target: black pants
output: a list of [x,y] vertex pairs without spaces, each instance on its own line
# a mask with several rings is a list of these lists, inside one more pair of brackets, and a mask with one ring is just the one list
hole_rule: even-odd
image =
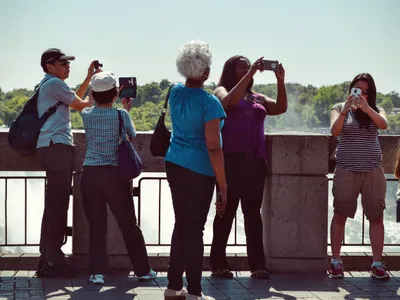
[[134,272],[138,276],[142,276],[148,274],[150,269],[145,243],[142,232],[137,223],[129,181],[120,180],[118,167],[110,166],[97,166],[93,167],[85,166],[83,170],[81,185],[83,204],[84,210],[89,223],[89,253],[90,269],[92,274],[107,274],[110,272],[109,261],[107,250],[107,202],[111,210],[121,231]]
[[63,144],[55,144],[51,143],[49,147],[45,147],[37,149],[37,154],[39,161],[46,172],[47,181],[45,197],[44,213],[42,219],[40,243],[40,249],[41,259],[45,262],[53,264],[63,263],[65,259],[64,254],[61,249],[66,231],[67,225],[67,216],[69,205],[73,167],[73,163],[74,147]]
[[203,232],[215,187],[215,177],[206,176],[192,171],[169,162],[166,162],[166,172],[172,195],[173,205],[175,216],[175,223],[172,237],[170,259],[168,271],[168,289],[180,290],[183,286],[182,276],[185,270],[188,284],[188,293],[195,295],[201,295],[201,281],[204,249],[203,240]]
[[222,218],[217,216],[215,217],[213,225],[213,238],[210,256],[210,261],[212,270],[224,269],[228,268],[226,257],[226,248],[232,225],[238,206],[240,199],[243,213],[247,246],[247,253],[250,270],[254,271],[261,268],[265,268],[265,260],[263,248],[263,243],[261,209],[264,187],[266,176],[266,164],[264,160],[247,161],[243,154],[231,154],[225,156],[225,168],[228,187],[226,210]]

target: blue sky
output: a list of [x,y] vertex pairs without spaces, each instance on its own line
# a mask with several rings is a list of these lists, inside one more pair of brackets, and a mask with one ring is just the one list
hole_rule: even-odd
[[[213,64],[211,68],[210,81],[218,81],[224,62],[232,55],[243,54],[253,61],[259,57],[281,60],[286,70],[286,81],[319,86],[339,83],[351,79],[360,72],[370,72],[375,79],[378,90],[385,93],[394,90],[400,92],[400,0],[305,0],[301,1],[293,0],[212,0],[195,1],[189,0],[171,0],[167,1],[133,0],[108,1],[102,0],[71,0],[67,1],[43,0],[30,1],[20,0],[2,0],[0,15],[0,86],[5,92],[17,88],[32,88],[43,76],[40,61],[41,52],[50,47],[58,47],[68,54],[77,56],[72,64],[70,77],[66,82],[72,87],[84,80],[90,60],[99,59],[104,65],[103,69],[114,71],[117,76],[136,76],[140,85],[165,78],[174,81],[182,80],[176,70],[175,64],[176,50],[187,40],[200,39],[209,43],[213,52]],[[270,83],[276,80],[271,72],[255,75],[255,83]]]

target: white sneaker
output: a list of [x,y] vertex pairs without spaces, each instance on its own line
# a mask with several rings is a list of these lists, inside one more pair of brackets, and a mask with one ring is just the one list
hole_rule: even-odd
[[156,273],[153,269],[150,269],[149,273],[146,275],[141,276],[137,276],[138,280],[141,281],[153,280],[156,279],[157,275],[157,271]]
[[198,296],[189,294],[186,296],[186,300],[214,300],[216,299],[210,296],[205,296],[207,295],[202,294],[202,296]]
[[185,300],[188,294],[187,290],[184,288],[183,287],[181,291],[170,289],[166,289],[164,293],[164,299],[167,300]]
[[94,284],[98,285],[102,285],[105,284],[105,275],[101,274],[93,274],[95,275],[90,275],[89,281]]

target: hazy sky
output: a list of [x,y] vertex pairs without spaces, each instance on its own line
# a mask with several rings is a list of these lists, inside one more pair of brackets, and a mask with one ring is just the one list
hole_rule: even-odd
[[[117,76],[136,76],[139,85],[166,78],[172,81],[182,80],[175,68],[176,49],[187,40],[203,39],[211,45],[213,53],[210,81],[218,81],[224,62],[232,55],[243,54],[253,61],[259,57],[281,60],[286,70],[286,81],[318,86],[339,83],[351,79],[360,72],[370,72],[375,79],[378,90],[385,93],[393,90],[400,91],[400,0],[247,0],[204,0],[200,1],[182,0],[157,1],[145,0],[122,0],[116,1],[94,0],[71,0],[67,1],[45,0],[0,0],[0,50],[0,86],[5,92],[17,88],[32,88],[43,76],[40,61],[41,52],[50,47],[60,47],[67,55],[76,55],[76,60],[72,62],[70,77],[66,82],[72,87],[84,80],[90,60],[99,59],[104,65],[104,70],[113,70]],[[256,83],[276,82],[273,74],[268,72],[254,76]]]

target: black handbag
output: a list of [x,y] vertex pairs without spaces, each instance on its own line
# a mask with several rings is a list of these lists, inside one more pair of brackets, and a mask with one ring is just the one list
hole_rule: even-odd
[[118,156],[118,160],[120,175],[122,180],[128,180],[133,179],[139,176],[144,169],[144,165],[138,154],[128,139],[126,135],[122,136],[122,129],[124,125],[122,117],[121,110],[118,109],[119,129],[119,137]]
[[169,88],[166,97],[162,112],[155,129],[152,135],[150,143],[150,151],[153,157],[165,157],[166,153],[168,150],[170,143],[171,136],[171,132],[166,128],[165,123],[165,117],[167,110],[168,105],[168,101],[171,89],[174,85],[173,83]]

